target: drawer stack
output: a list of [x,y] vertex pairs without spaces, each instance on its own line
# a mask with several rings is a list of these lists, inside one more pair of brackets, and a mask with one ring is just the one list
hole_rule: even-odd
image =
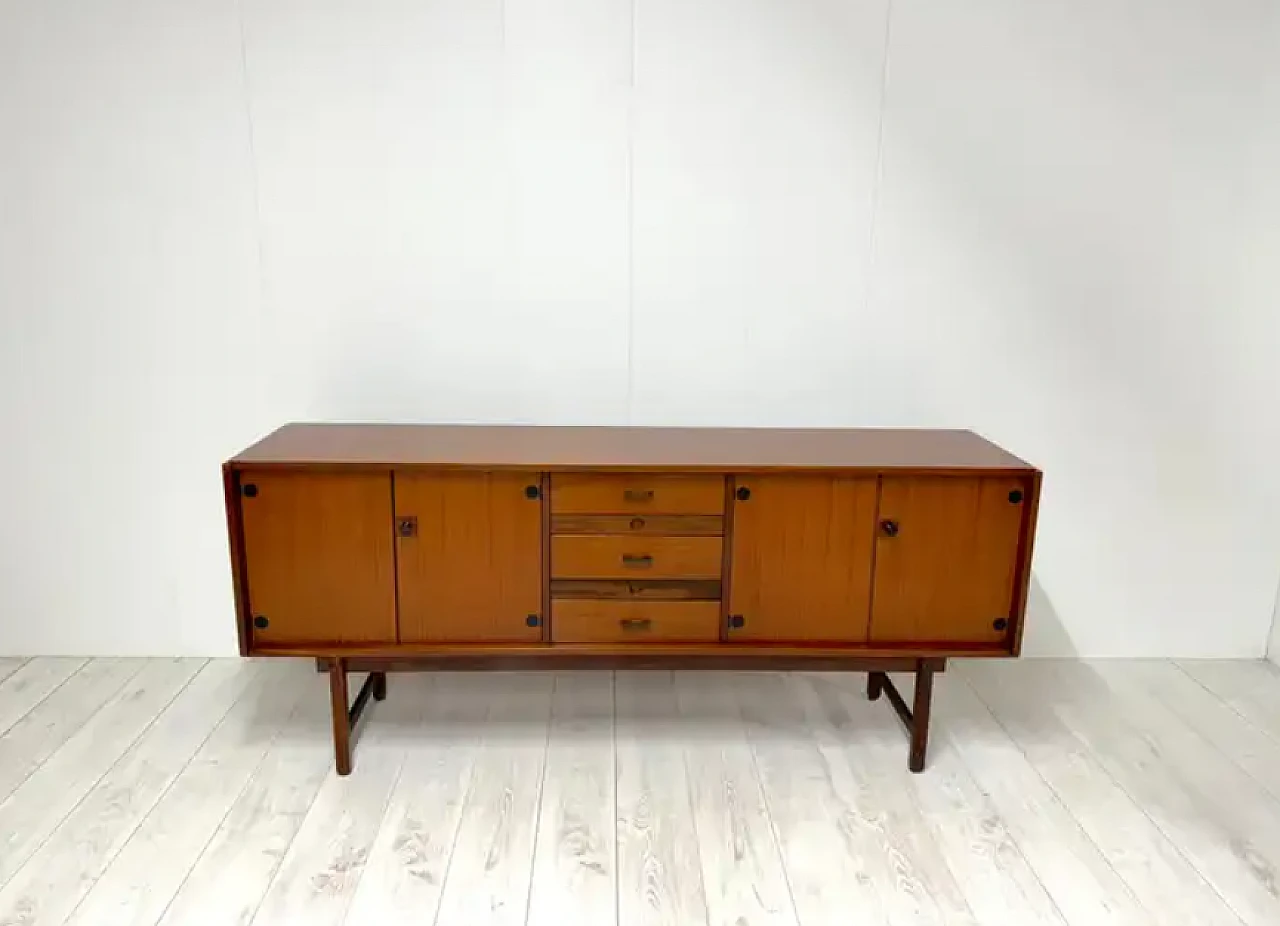
[[725,479],[721,476],[632,474],[553,474],[551,478],[551,635],[556,643],[630,643],[714,642],[719,640],[724,550]]

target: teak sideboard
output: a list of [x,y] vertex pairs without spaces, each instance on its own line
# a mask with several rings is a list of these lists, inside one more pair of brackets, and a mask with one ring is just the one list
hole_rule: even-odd
[[[352,730],[369,700],[386,698],[386,671],[403,669],[562,666],[828,668],[868,672],[868,697],[887,696],[910,733],[909,768],[924,768],[933,677],[951,656],[1011,656],[1020,650],[1041,479],[1039,470],[969,431],[831,430],[290,424],[225,463],[224,481],[241,654],[315,657],[330,676],[337,772],[350,773]],[[915,673],[913,704],[909,707],[886,672]],[[369,672],[353,704],[348,697],[348,672]]]

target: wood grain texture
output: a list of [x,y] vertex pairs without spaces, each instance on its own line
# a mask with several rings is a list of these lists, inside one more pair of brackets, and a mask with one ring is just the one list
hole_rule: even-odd
[[612,601],[564,600],[552,602],[552,639],[558,643],[613,643],[617,644],[715,642],[719,632],[720,608],[717,601]]
[[678,672],[674,675],[679,720],[684,730],[683,742],[693,820],[697,837],[708,923],[712,926],[796,926],[797,921],[788,883],[734,692],[732,677],[722,672]]
[[[1186,663],[1172,663],[1162,660],[1144,660],[1125,665],[1134,684],[1142,686],[1150,696],[1157,698],[1208,742],[1225,755],[1232,757],[1235,763],[1276,799],[1280,801],[1280,737],[1270,735],[1266,728],[1274,716],[1271,710],[1263,710],[1256,718],[1262,725],[1252,721],[1217,693],[1217,689],[1207,687],[1181,667]],[[1267,671],[1271,686],[1280,692],[1280,672]],[[1242,666],[1236,664],[1246,675],[1252,667],[1249,663]]]
[[[860,677],[845,673],[805,673],[804,677],[819,696],[823,717],[844,745],[846,758],[855,774],[880,793],[890,813],[909,815],[909,839],[923,841],[920,825],[927,829],[974,917],[985,926],[1023,926],[1027,924],[1064,925],[1061,914],[1021,852],[998,809],[978,786],[955,750],[936,744],[926,774],[914,775],[902,769],[902,728],[895,716],[867,700]],[[910,676],[899,681],[910,697]],[[936,862],[930,857],[928,869],[937,871]],[[898,824],[886,814],[886,826]]]
[[525,923],[544,769],[551,708],[552,674],[514,673],[497,680],[480,752],[477,756],[437,916],[437,923],[476,926],[514,926]]
[[722,541],[717,537],[676,537],[654,536],[641,537],[555,536],[552,540],[552,577],[557,578],[670,578],[719,579],[721,573]]
[[[878,516],[881,526],[890,521],[898,527],[896,537],[882,529],[876,534],[875,579],[870,636],[872,642],[892,641],[998,643],[1011,640],[1016,616],[1015,587],[1019,570],[1018,555],[1024,512],[1026,486],[1022,480],[1003,478],[883,478]],[[1010,492],[1024,492],[1023,503],[1010,503]]]
[[125,686],[0,805],[0,885],[11,879],[60,824],[64,817],[85,797],[206,663],[201,659],[153,660]]
[[29,660],[15,669],[0,685],[0,733],[6,731],[82,668],[87,662],[85,658],[47,657]]
[[962,678],[943,677],[936,680],[934,722],[937,739],[956,752],[1061,913],[1070,926],[1156,924],[1061,800],[1035,769],[1019,745],[1012,740]]
[[724,498],[723,477],[707,475],[666,475],[647,473],[621,474],[552,474],[551,483],[551,509],[554,514],[699,515],[718,515],[723,513]]
[[722,586],[720,580],[668,579],[552,579],[551,584],[551,599],[578,599],[665,600],[699,600],[714,601],[720,599]]
[[987,673],[980,667],[967,667],[963,674],[1012,739],[1020,745],[1029,760],[1146,909],[1159,909],[1162,898],[1176,892],[1181,899],[1177,909],[1167,911],[1161,921],[1169,924],[1239,926],[1240,920],[1137,803],[1116,781],[1057,712],[1052,675],[1043,671]]
[[846,922],[888,923],[884,896],[887,886],[894,884],[894,876],[874,834],[869,833],[850,800],[847,780],[837,779],[805,727],[802,716],[787,696],[781,677],[771,673],[741,673],[732,679],[774,831],[788,876],[792,898],[800,923],[835,923],[831,912],[839,909]]
[[[291,721],[307,680],[303,665],[243,664],[242,671],[253,671],[253,678],[203,745],[102,874],[68,920],[69,926],[138,926],[157,922],[261,763],[283,725]],[[213,712],[215,702],[209,701],[208,711]]]
[[241,484],[256,486],[256,496],[241,498],[249,609],[253,617],[264,616],[270,625],[251,630],[255,647],[277,643],[392,643],[396,640],[394,551],[392,537],[391,483],[389,475],[246,472]]
[[400,778],[408,744],[416,734],[423,703],[411,697],[379,702],[374,713],[380,722],[370,722],[362,733],[356,773],[348,776],[329,775],[323,782],[263,899],[255,920],[264,923],[290,923],[338,926],[345,922],[392,792]]
[[263,667],[259,665],[244,666],[229,660],[211,661],[169,704],[146,731],[92,787],[58,828],[0,890],[0,922],[20,921],[63,922],[150,813],[207,738]]
[[306,672],[299,681],[303,688],[301,701],[270,746],[265,757],[216,830],[162,915],[159,926],[187,926],[191,924],[252,923],[267,891],[317,795],[322,783],[333,775],[326,676]]
[[[1249,924],[1280,922],[1280,806],[1230,759],[1213,749],[1157,697],[1151,697],[1135,682],[1113,674],[1102,660],[1095,664],[1050,660],[1041,674],[1043,686],[1063,689],[1067,696],[1055,698],[1054,712],[1090,748],[1108,774],[1135,799],[1176,850],[1186,858],[1239,917]],[[1102,708],[1119,700],[1126,706],[1122,712]]]
[[618,926],[673,926],[706,922],[708,914],[702,879],[702,868],[683,748],[685,732],[679,718],[672,676],[667,672],[616,672],[617,754]]
[[22,657],[0,657],[0,682],[7,678],[23,666],[29,659]]
[[751,496],[734,504],[729,614],[743,616],[745,626],[731,629],[728,638],[733,641],[866,641],[870,603],[872,550],[876,503],[876,480],[837,477],[772,475],[738,479],[739,490],[747,489]]
[[550,530],[553,535],[653,535],[677,537],[718,536],[724,534],[724,517],[719,515],[618,515],[560,514],[551,516]]
[[531,926],[605,926],[616,921],[615,822],[614,701],[612,673],[564,673],[555,675],[551,724],[537,830],[527,924]]
[[969,431],[934,430],[587,427],[355,424],[296,423],[284,426],[229,461],[238,468],[259,465],[376,465],[568,471],[572,470],[679,471],[703,470],[737,472],[821,468],[870,470],[947,468],[958,471],[983,470],[1032,471],[1031,465]]
[[423,709],[422,725],[408,744],[405,763],[384,815],[384,822],[372,847],[346,921],[350,924],[376,923],[382,926],[407,926],[435,921],[495,685],[491,676],[448,674],[410,675],[393,681],[389,697],[417,702]]
[[883,901],[891,922],[932,922],[943,924],[978,923],[918,806],[907,780],[911,773],[902,767],[900,745],[895,755],[867,748],[863,733],[868,723],[889,723],[884,707],[861,698],[851,699],[840,686],[808,674],[785,675],[785,690],[799,707],[801,716],[811,732],[837,786],[845,793],[862,826],[878,844],[879,852],[887,862],[893,877],[892,888],[884,891]]
[[[186,684],[192,665],[166,660],[91,660],[14,723],[10,734],[29,738],[45,720],[56,726],[45,757],[12,799],[0,803],[0,866],[25,845],[33,849],[0,888],[0,923],[59,924],[77,896],[72,926],[303,923],[520,922],[527,919],[614,923],[613,904],[624,922],[705,922],[712,926],[878,923],[1086,926],[1200,922],[1272,926],[1280,801],[1269,786],[1275,755],[1265,707],[1280,694],[1280,674],[1248,661],[1194,667],[1252,716],[1252,720],[1168,660],[985,662],[939,678],[934,745],[926,773],[907,774],[901,725],[886,705],[865,700],[865,679],[853,673],[675,673],[637,671],[603,672],[404,675],[391,677],[389,702],[374,706],[363,729],[359,768],[402,752],[406,760],[385,804],[332,775],[325,682],[309,661],[211,662]],[[610,863],[607,838],[617,843],[617,886],[606,890],[592,860]],[[479,886],[475,917],[464,900],[438,904],[445,890],[468,894]],[[550,741],[546,729],[551,684],[559,686]],[[615,780],[619,812],[614,819],[606,789]],[[490,766],[477,792],[477,759]],[[501,820],[529,820],[512,835]],[[616,708],[616,748],[606,734]],[[139,673],[108,691],[135,664]],[[909,677],[895,681],[910,700]]]
[[397,537],[401,643],[438,642],[535,641],[541,638],[540,626],[526,624],[530,614],[542,618],[542,501],[526,496],[526,487],[539,485],[538,473],[396,473],[395,480],[396,517],[417,516],[417,537]]
[[0,800],[4,799],[71,737],[134,676],[145,666],[143,659],[94,659],[84,665],[17,721],[0,738]]
[[1206,689],[1212,692],[1240,716],[1280,742],[1280,669],[1265,660],[1248,661],[1216,659],[1179,660],[1177,665]]

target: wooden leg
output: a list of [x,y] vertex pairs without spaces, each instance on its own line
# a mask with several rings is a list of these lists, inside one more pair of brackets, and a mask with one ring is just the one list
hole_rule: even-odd
[[386,699],[387,695],[387,678],[385,672],[371,672],[372,686],[372,695],[375,701],[382,701]]
[[920,773],[925,767],[929,730],[934,669],[927,660],[920,660],[917,669],[913,703],[909,768],[914,773]]
[[884,673],[870,673],[868,685],[868,695],[873,700],[884,694],[910,734],[909,768],[913,772],[920,772],[924,770],[927,751],[931,706],[933,675],[945,667],[945,660],[935,659],[918,659],[915,666],[915,688],[913,705],[909,708],[891,679]]
[[344,660],[340,658],[331,658],[328,665],[331,691],[333,732],[335,753],[335,762],[337,774],[341,776],[349,775],[352,767],[351,756],[351,720],[349,715],[347,670]]

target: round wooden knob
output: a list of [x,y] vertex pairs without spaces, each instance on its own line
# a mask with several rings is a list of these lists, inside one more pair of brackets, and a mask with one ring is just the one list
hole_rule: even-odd
[[263,615],[258,615],[254,617],[253,622],[254,626],[259,629],[266,629],[269,625],[269,620]]
[[1003,631],[1008,627],[1008,622],[1006,618],[999,618],[993,621],[993,628],[998,631]]
[[1016,489],[1009,492],[1008,497],[1009,502],[1013,504],[1018,504],[1022,502],[1024,495],[1022,491]]
[[631,530],[641,530],[645,525],[644,518],[632,518],[629,525]]
[[258,487],[254,484],[250,483],[244,485],[242,488],[242,492],[245,497],[252,498],[257,496],[258,492]]
[[540,620],[538,614],[529,614],[526,618],[526,625],[529,627],[535,627],[539,626]]
[[540,491],[537,485],[529,485],[524,490],[526,498],[535,499],[539,497]]
[[743,486],[738,488],[735,494],[737,499],[743,501],[750,499],[751,492],[748,487]]

